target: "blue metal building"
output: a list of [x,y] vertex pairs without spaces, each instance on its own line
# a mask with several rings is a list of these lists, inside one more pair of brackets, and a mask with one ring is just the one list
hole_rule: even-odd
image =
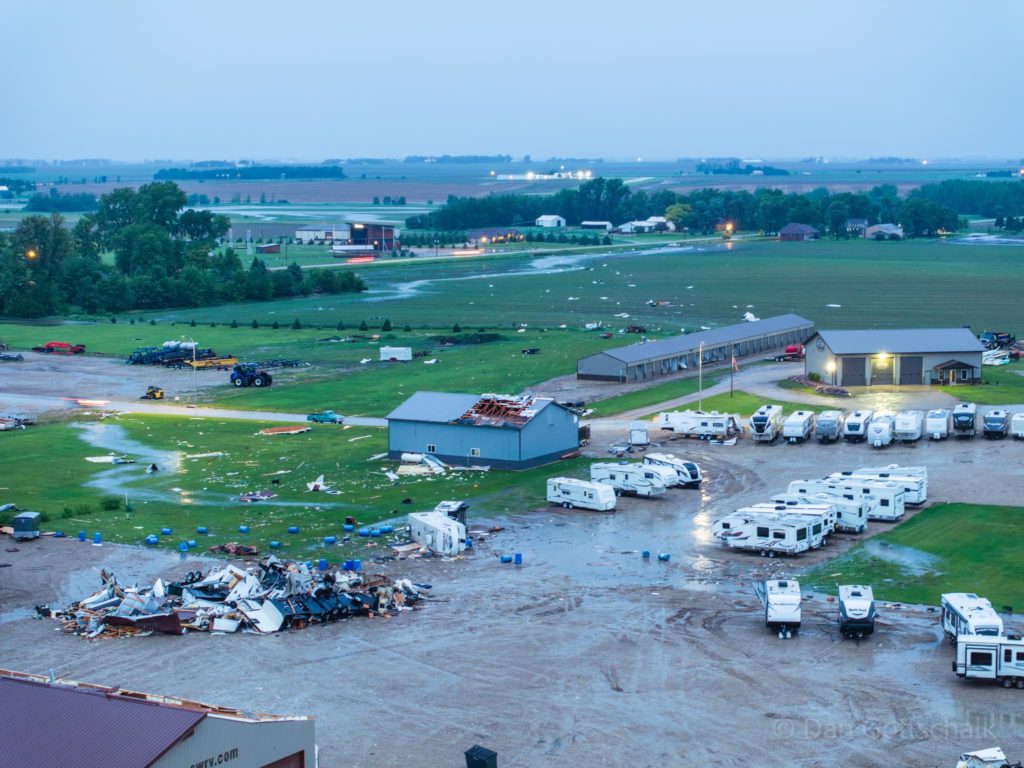
[[446,463],[456,465],[485,465],[508,469],[524,469],[556,461],[579,446],[579,418],[577,413],[548,398],[520,397],[429,392],[418,392],[388,415],[388,454],[390,459],[399,459],[402,453],[420,453],[433,455]]

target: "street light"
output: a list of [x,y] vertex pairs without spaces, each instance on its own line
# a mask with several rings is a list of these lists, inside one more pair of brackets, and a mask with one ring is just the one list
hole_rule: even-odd
[[836,364],[834,359],[830,359],[826,364],[826,371],[831,375],[832,386],[836,386]]
[[27,250],[25,255],[28,260],[31,261],[35,260],[38,256],[38,252],[33,248]]
[[702,376],[703,354],[704,342],[699,343],[699,359],[698,364],[699,378],[698,391],[699,395],[698,406],[698,410],[702,410]]

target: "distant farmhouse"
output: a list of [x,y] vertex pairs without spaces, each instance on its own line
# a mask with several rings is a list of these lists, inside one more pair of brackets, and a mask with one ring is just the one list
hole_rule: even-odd
[[562,217],[558,215],[542,215],[536,219],[534,226],[546,228],[564,228],[566,225],[566,220]]
[[890,223],[881,224],[867,227],[864,232],[864,238],[872,240],[902,240],[904,237],[904,232],[902,227],[898,225]]
[[779,229],[779,239],[783,241],[806,241],[819,239],[821,233],[817,229],[809,225],[798,223],[790,223]]

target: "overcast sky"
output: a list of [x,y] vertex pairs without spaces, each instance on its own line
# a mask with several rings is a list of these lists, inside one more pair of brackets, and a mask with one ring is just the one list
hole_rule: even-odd
[[602,0],[458,0],[362,2],[323,0],[26,1],[0,0],[0,69],[4,74],[0,131],[0,157],[46,158],[313,159],[336,157],[492,153],[651,159],[719,155],[785,158],[811,156],[1024,157],[1024,100],[1019,91],[1024,68],[1024,1],[862,0],[841,3],[828,0],[705,0],[606,2]]

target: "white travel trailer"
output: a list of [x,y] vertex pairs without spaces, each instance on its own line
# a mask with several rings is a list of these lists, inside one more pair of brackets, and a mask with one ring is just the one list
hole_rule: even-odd
[[650,442],[648,432],[648,423],[641,421],[630,422],[629,429],[629,443],[633,446],[647,446]]
[[905,410],[897,413],[894,421],[895,440],[903,442],[913,442],[918,440],[922,437],[924,422],[924,412],[917,410]]
[[968,635],[960,635],[956,640],[957,654],[953,669],[960,678],[973,678],[994,680],[1006,688],[1015,687],[1024,691],[1024,640],[1018,635],[997,638],[988,636]]
[[814,429],[815,415],[812,411],[798,410],[786,418],[783,423],[783,430],[782,434],[785,439],[792,444],[805,441],[810,437]]
[[1012,414],[1010,432],[1013,437],[1017,439],[1024,439],[1024,412],[1020,412]]
[[1006,758],[1005,754],[1001,748],[997,747],[992,747],[985,749],[962,753],[958,762],[955,768],[1014,768]]
[[982,418],[983,436],[990,439],[1000,439],[1007,436],[1009,432],[1010,415],[1005,409],[993,409],[986,412]]
[[677,474],[669,468],[630,462],[619,462],[617,463],[595,463],[590,466],[591,481],[611,487],[616,495],[633,495],[647,497],[662,496],[669,484],[675,484],[679,481]]
[[834,505],[822,502],[812,502],[801,497],[797,501],[784,503],[768,502],[763,502],[740,508],[736,512],[748,514],[768,513],[773,514],[788,514],[807,515],[812,519],[821,523],[820,531],[815,529],[815,537],[811,544],[812,549],[825,543],[824,538],[835,530],[837,523],[837,513]]
[[847,442],[861,442],[867,439],[868,429],[873,416],[873,412],[869,410],[856,410],[846,416],[843,428],[843,436]]
[[783,420],[783,406],[766,404],[761,406],[751,417],[749,421],[752,441],[773,443],[782,432]]
[[567,509],[578,508],[600,511],[614,511],[616,507],[616,496],[614,490],[606,485],[583,480],[562,477],[548,478],[547,485],[547,501],[552,504],[558,504]]
[[893,416],[888,414],[880,414],[874,416],[868,428],[868,441],[872,447],[879,448],[886,447],[892,444],[894,437],[895,429],[894,431],[895,422]]
[[[791,512],[781,513],[758,510],[751,512],[738,510],[716,521],[713,525],[713,535],[729,548],[757,551],[763,557],[774,557],[778,554],[795,555],[812,549],[812,542],[820,542],[821,523],[812,516],[802,516]],[[817,525],[818,534],[814,529]]]
[[1004,631],[1003,622],[993,608],[989,600],[972,593],[946,593],[941,595],[940,603],[942,628],[949,639],[955,643],[958,635],[979,635],[989,637],[1001,637]]
[[436,554],[445,555],[455,555],[464,551],[466,547],[466,526],[442,512],[432,511],[428,512],[409,513],[408,518],[411,538]]
[[799,582],[794,580],[767,580],[762,584],[758,593],[762,598],[765,609],[765,619],[766,625],[770,630],[778,632],[779,639],[791,638],[793,633],[799,630],[801,622],[801,603],[802,599]]
[[838,590],[838,603],[840,631],[845,637],[859,639],[873,633],[875,618],[875,605],[873,597],[873,591],[870,586],[854,585],[839,585]]
[[840,531],[858,533],[865,531],[867,527],[868,513],[871,508],[871,504],[864,500],[855,500],[847,499],[837,495],[822,493],[803,494],[789,493],[780,493],[772,496],[769,501],[774,504],[797,505],[807,505],[824,504],[831,505],[835,510],[836,519],[835,528]]
[[928,472],[927,467],[919,466],[902,466],[894,464],[877,467],[862,467],[849,472],[836,473],[845,476],[854,476],[896,482],[902,485],[905,492],[905,503],[914,506],[926,503],[928,492]]
[[836,410],[829,410],[818,414],[815,424],[815,435],[820,442],[838,441],[843,435],[843,431],[845,419],[843,412]]
[[953,428],[953,435],[959,438],[973,438],[976,433],[976,424],[977,406],[973,403],[964,402],[956,405],[952,412]]
[[948,438],[950,430],[951,412],[947,409],[934,409],[928,411],[925,417],[925,422],[924,431],[931,440],[943,440]]
[[868,520],[893,521],[901,519],[905,512],[905,493],[898,483],[837,476],[833,476],[820,480],[797,480],[790,483],[787,492],[802,494],[824,493],[837,495],[850,500],[866,501],[871,505],[868,514]]
[[702,481],[702,473],[699,466],[694,462],[685,460],[672,454],[654,453],[645,455],[643,463],[666,467],[675,471],[678,477],[678,485],[688,487],[698,487]]
[[412,361],[412,352],[411,347],[400,347],[382,346],[379,351],[380,361]]
[[707,413],[702,411],[685,410],[687,411],[661,412],[658,417],[658,424],[661,429],[671,431],[689,437],[696,437],[700,439],[729,439],[742,433],[739,416],[735,414],[724,414],[716,412]]

